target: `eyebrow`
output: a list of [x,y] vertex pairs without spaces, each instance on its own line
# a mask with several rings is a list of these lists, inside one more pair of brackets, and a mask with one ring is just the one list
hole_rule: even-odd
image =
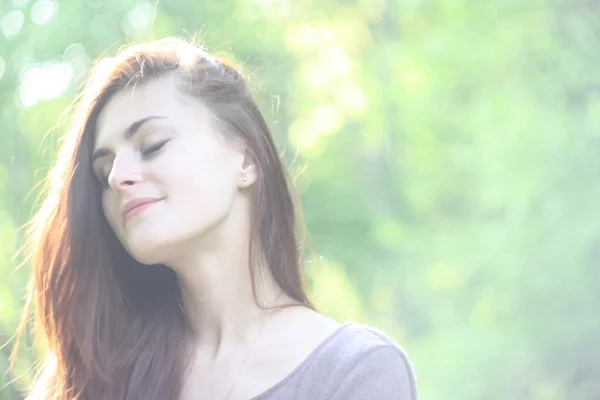
[[[145,123],[155,119],[164,119],[168,117],[162,116],[158,116],[154,115],[142,118],[136,121],[131,124],[124,130],[123,135],[126,141],[130,141],[136,134]],[[99,148],[94,151],[92,155],[92,164],[99,158],[110,154],[112,152],[106,148]]]

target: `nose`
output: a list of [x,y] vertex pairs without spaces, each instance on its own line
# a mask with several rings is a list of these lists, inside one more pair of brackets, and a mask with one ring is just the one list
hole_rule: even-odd
[[108,183],[116,192],[124,192],[132,188],[137,184],[141,182],[143,178],[141,167],[133,158],[124,156],[125,157],[115,157],[112,167],[108,177]]

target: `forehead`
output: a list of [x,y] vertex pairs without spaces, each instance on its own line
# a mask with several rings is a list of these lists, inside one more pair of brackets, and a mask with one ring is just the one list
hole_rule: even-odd
[[101,147],[115,140],[115,137],[120,136],[133,123],[149,116],[157,115],[167,117],[170,123],[176,122],[180,123],[194,119],[206,119],[206,113],[201,111],[201,104],[197,102],[186,101],[171,79],[158,79],[153,81],[138,84],[134,87],[129,88],[114,95],[103,108],[98,117],[95,129],[95,147]]

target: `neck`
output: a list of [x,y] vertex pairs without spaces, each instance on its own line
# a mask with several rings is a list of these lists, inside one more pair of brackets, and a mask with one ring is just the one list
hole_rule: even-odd
[[[181,290],[184,309],[193,334],[193,345],[202,352],[209,354],[214,357],[224,349],[232,349],[239,345],[244,345],[253,334],[260,329],[270,308],[278,305],[291,303],[291,299],[283,293],[265,262],[257,261],[255,275],[253,280],[249,262],[249,245],[250,221],[243,215],[249,215],[247,204],[236,204],[228,218],[208,234],[178,251],[179,256],[167,264],[176,272]],[[254,280],[255,288],[251,285]]]
[[238,226],[231,228],[227,222],[213,233],[209,245],[205,237],[200,244],[187,247],[194,251],[180,252],[186,257],[181,257],[168,265],[176,272],[181,290],[184,309],[193,334],[193,345],[199,351],[212,357],[244,344],[260,329],[269,309],[288,300],[274,279],[266,263],[258,261],[254,278],[256,293],[252,286],[252,275],[249,262],[249,236],[238,234],[245,231]]
[[251,276],[248,261],[235,260],[235,255],[204,254],[191,265],[183,266],[177,269],[178,280],[181,288],[183,304],[191,326],[195,341],[205,346],[217,349],[223,345],[243,341],[247,335],[249,330],[252,329],[264,319],[267,309],[275,305],[280,289],[273,279],[268,268],[263,266],[256,279],[256,300],[253,293]]

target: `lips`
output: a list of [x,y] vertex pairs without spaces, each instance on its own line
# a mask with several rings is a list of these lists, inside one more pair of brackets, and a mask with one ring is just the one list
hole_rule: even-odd
[[121,210],[121,215],[123,219],[126,219],[140,214],[148,208],[158,202],[162,200],[158,198],[136,198],[138,199],[133,199],[124,204]]

